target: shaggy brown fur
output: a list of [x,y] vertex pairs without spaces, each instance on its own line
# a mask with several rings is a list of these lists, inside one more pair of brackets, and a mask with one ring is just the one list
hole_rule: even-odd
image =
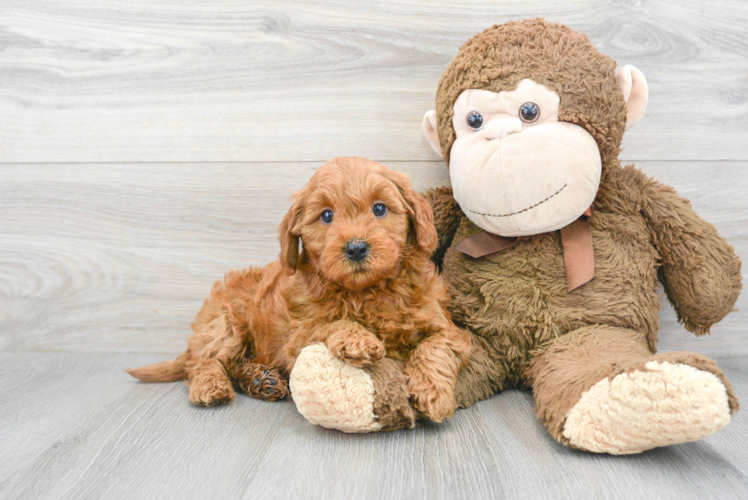
[[[406,176],[362,158],[335,158],[319,169],[296,197],[280,227],[281,259],[264,267],[228,273],[223,280],[216,283],[195,319],[187,351],[176,360],[129,371],[132,376],[148,382],[188,379],[190,400],[201,406],[229,402],[235,395],[234,384],[252,396],[270,399],[280,395],[273,390],[287,391],[285,382],[301,349],[313,342],[324,341],[335,356],[356,367],[383,365],[372,372],[387,371],[394,360],[402,360],[404,377],[396,379],[414,399],[415,407],[437,422],[452,415],[455,406],[453,390],[458,371],[467,361],[470,349],[467,334],[451,322],[445,308],[447,292],[429,257],[437,244],[432,212],[426,200],[413,192]],[[359,263],[345,258],[346,243],[353,240],[367,241],[370,253]],[[415,418],[412,409],[403,410],[403,398],[394,398],[386,407],[411,421]],[[387,206],[387,214],[378,218],[371,210],[376,202]],[[326,225],[320,216],[327,209],[333,210],[333,221]]]
[[614,71],[616,63],[596,50],[587,37],[564,26],[537,19],[506,23],[489,29],[468,41],[446,70],[440,82],[437,97],[438,132],[446,161],[455,136],[452,126],[452,107],[464,89],[513,90],[521,79],[530,78],[557,92],[560,97],[560,119],[582,126],[595,138],[601,153],[603,167],[601,183],[590,220],[596,267],[595,279],[572,292],[568,292],[559,232],[520,237],[510,249],[476,260],[454,249],[454,245],[481,231],[461,211],[448,188],[433,189],[425,194],[433,208],[439,240],[433,259],[442,270],[450,291],[449,309],[456,323],[470,330],[472,351],[469,363],[459,375],[455,393],[458,406],[465,407],[509,387],[534,388],[538,413],[554,437],[568,444],[561,432],[568,410],[578,401],[581,394],[601,379],[641,367],[650,360],[669,360],[715,373],[726,386],[731,412],[739,407],[729,383],[714,362],[695,353],[654,354],[658,328],[658,283],[662,283],[682,325],[699,336],[709,332],[710,327],[732,310],[741,288],[740,262],[732,247],[671,188],[652,180],[632,166],[622,167],[617,157],[626,119],[624,102]]
[[377,422],[382,426],[381,430],[393,430],[403,428],[413,428],[417,420],[424,416],[412,408],[408,397],[407,380],[403,372],[403,361],[385,358],[378,362],[363,369],[372,377],[375,394],[383,396],[375,399],[373,411],[377,418]]

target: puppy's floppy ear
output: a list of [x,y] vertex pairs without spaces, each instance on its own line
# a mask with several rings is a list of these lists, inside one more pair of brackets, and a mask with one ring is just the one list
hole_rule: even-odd
[[299,262],[299,258],[301,227],[303,218],[304,192],[303,190],[294,194],[294,202],[282,221],[279,227],[280,255],[280,262],[289,271],[293,271],[297,269]]
[[433,210],[427,201],[413,190],[407,175],[396,172],[391,172],[390,178],[398,188],[405,202],[410,221],[410,228],[408,236],[408,243],[419,246],[423,250],[430,254],[436,249],[437,241],[437,233],[434,224]]

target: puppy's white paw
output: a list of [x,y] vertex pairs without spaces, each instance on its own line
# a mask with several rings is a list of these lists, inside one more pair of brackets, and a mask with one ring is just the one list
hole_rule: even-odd
[[375,389],[371,376],[363,370],[356,368],[333,356],[325,344],[317,343],[304,347],[298,356],[291,374],[289,383],[292,396],[298,410],[311,423],[325,427],[351,433],[371,432],[380,430],[381,426],[376,420],[374,409]]
[[585,392],[569,412],[562,432],[572,446],[589,451],[614,454],[633,454],[654,448],[696,440],[712,434],[729,423],[730,417],[727,390],[715,374],[680,363],[651,361],[644,365],[646,369],[620,374],[610,380],[606,378],[597,383]]

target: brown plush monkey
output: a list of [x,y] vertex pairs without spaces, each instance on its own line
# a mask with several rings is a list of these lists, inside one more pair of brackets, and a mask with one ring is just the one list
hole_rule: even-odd
[[[684,327],[700,336],[732,310],[741,288],[740,262],[731,246],[672,189],[651,179],[632,166],[621,166],[618,156],[623,133],[641,117],[647,104],[647,83],[638,69],[626,65],[616,74],[614,60],[596,51],[587,37],[564,26],[535,18],[492,27],[465,43],[440,79],[435,110],[424,116],[424,130],[433,148],[447,160],[453,187],[429,191],[439,235],[439,246],[434,256],[451,288],[450,309],[454,320],[472,332],[472,355],[456,386],[457,404],[463,408],[506,388],[525,387],[534,390],[538,414],[556,440],[587,451],[625,454],[701,438],[725,426],[739,406],[728,381],[713,360],[692,352],[656,353],[660,282]],[[393,403],[404,389],[392,374],[371,372],[370,398],[340,392],[340,397],[373,419],[385,419],[391,427],[399,409]],[[352,410],[314,402],[314,383],[292,384],[303,397],[298,409],[313,422],[334,428]],[[324,364],[319,360],[305,372],[304,381]]]

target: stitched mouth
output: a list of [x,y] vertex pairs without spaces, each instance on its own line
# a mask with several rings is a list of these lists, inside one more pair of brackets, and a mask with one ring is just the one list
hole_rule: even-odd
[[466,210],[472,213],[479,215],[490,217],[498,217],[496,218],[508,217],[526,212],[535,208],[550,200],[564,190],[569,184],[564,184],[560,189],[546,198],[538,202],[531,206],[525,208],[519,211],[505,214],[492,214],[479,212],[471,210],[466,208]]

